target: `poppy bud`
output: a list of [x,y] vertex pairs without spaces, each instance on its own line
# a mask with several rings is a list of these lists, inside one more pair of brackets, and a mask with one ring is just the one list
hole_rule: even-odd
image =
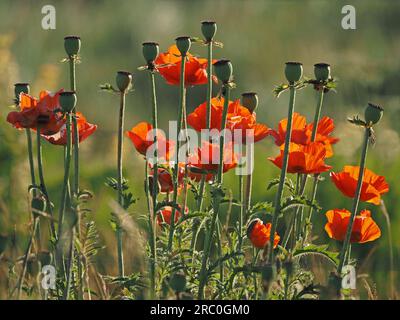
[[77,97],[75,92],[73,91],[63,91],[65,92],[61,92],[59,96],[59,102],[61,107],[64,112],[68,113],[72,111],[75,107],[77,101]]
[[258,105],[258,97],[256,93],[254,92],[249,92],[245,93],[242,93],[242,97],[241,101],[243,106],[245,107],[252,113],[255,111]]
[[217,25],[215,21],[203,21],[202,24],[201,28],[203,35],[207,42],[211,42],[214,37],[216,33],[217,29]]
[[296,62],[286,62],[285,69],[285,75],[289,83],[294,83],[300,80],[303,74],[303,67],[302,63]]
[[231,61],[229,60],[221,59],[223,60],[219,60],[213,64],[216,75],[221,82],[224,83],[228,83],[231,79],[233,71],[233,67]]
[[383,115],[383,113],[384,109],[381,107],[377,105],[371,104],[373,103],[368,103],[368,104],[365,110],[365,114],[364,114],[367,125],[375,124],[379,122]]
[[117,74],[116,79],[116,83],[118,88],[121,92],[125,92],[126,91],[131,87],[132,79],[132,75],[130,72],[124,71],[118,71]]
[[186,36],[182,36],[175,39],[177,47],[180,52],[182,56],[186,56],[187,53],[190,49],[191,45],[191,41],[190,37]]
[[7,246],[8,240],[8,236],[3,234],[0,234],[0,255],[4,252]]
[[40,213],[45,211],[46,207],[46,201],[44,201],[44,199],[40,197],[34,197],[31,202],[31,206],[33,213],[34,217],[37,217]]
[[81,40],[79,36],[68,36],[64,38],[64,47],[66,52],[68,56],[73,56],[78,54],[80,50],[81,44]]
[[37,257],[42,266],[49,265],[52,263],[52,254],[48,251],[40,251],[37,255]]
[[22,93],[29,94],[30,90],[29,83],[18,83],[14,84],[14,90],[16,99],[19,99],[20,93]]
[[31,257],[33,258],[28,258],[27,266],[27,270],[28,274],[32,276],[36,276],[39,272],[39,268],[38,259],[37,261],[36,257]]
[[171,288],[176,292],[181,292],[185,291],[186,287],[186,279],[185,275],[182,271],[178,271],[173,274],[172,275],[169,282]]
[[327,81],[330,77],[330,65],[326,63],[318,63],[314,65],[314,74],[317,81]]
[[159,47],[158,43],[154,42],[146,42],[142,44],[143,48],[143,55],[147,63],[152,63],[157,57],[159,53]]

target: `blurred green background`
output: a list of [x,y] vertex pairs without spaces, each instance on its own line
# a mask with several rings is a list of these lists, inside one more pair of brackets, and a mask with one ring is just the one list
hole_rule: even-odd
[[[233,92],[234,99],[245,91],[257,91],[261,102],[257,114],[259,121],[273,128],[286,115],[288,98],[285,93],[277,100],[272,93],[273,88],[284,81],[283,70],[285,61],[303,61],[306,76],[312,77],[314,62],[329,62],[332,66],[332,74],[340,81],[336,93],[328,93],[322,114],[332,116],[336,124],[335,135],[342,140],[335,146],[335,157],[327,161],[338,171],[345,164],[358,164],[362,131],[346,122],[348,116],[362,113],[367,101],[385,106],[384,118],[376,129],[377,143],[369,152],[367,167],[386,177],[390,185],[390,192],[383,197],[391,217],[396,269],[399,265],[400,233],[400,190],[397,186],[400,169],[400,98],[399,94],[400,72],[400,2],[359,0],[350,2],[356,9],[356,30],[345,30],[341,28],[342,8],[349,1],[284,1],[250,0],[178,1],[154,0],[138,1],[20,1],[2,0],[0,4],[0,138],[0,233],[10,233],[16,227],[19,249],[25,248],[27,238],[27,225],[29,221],[27,191],[29,176],[24,132],[15,130],[5,121],[13,96],[13,83],[18,82],[30,82],[33,96],[43,89],[54,91],[68,85],[68,65],[60,62],[64,57],[63,37],[72,33],[82,37],[81,63],[77,68],[78,108],[90,121],[99,125],[97,132],[81,145],[81,186],[95,192],[95,199],[89,203],[106,247],[101,253],[98,260],[99,269],[104,272],[115,273],[115,241],[109,225],[111,200],[116,196],[104,184],[106,177],[116,175],[116,140],[118,97],[99,91],[99,84],[113,81],[117,70],[129,70],[134,72],[134,91],[127,100],[126,130],[142,120],[150,121],[151,109],[147,74],[136,69],[144,63],[141,53],[141,42],[158,41],[163,52],[180,35],[201,36],[200,21],[207,19],[217,20],[218,25],[217,40],[224,42],[224,49],[214,49],[216,58],[226,57],[232,60],[237,87]],[[389,258],[387,225],[379,208],[362,203],[361,208],[369,207],[382,230],[382,237],[377,241],[367,244],[353,246],[354,255],[360,258],[360,273],[369,273],[381,299],[387,297]],[[266,191],[267,182],[278,175],[278,171],[266,158],[279,153],[268,137],[256,146],[256,170],[254,182],[254,201],[273,200],[273,191]],[[138,216],[146,213],[143,189],[143,160],[135,151],[130,141],[126,140],[124,157],[125,165],[125,176],[129,179],[132,191],[140,201],[130,209],[133,215]],[[316,224],[314,233],[318,235],[317,242],[329,241],[331,248],[335,249],[336,243],[326,237],[323,227],[325,220],[324,211],[333,208],[351,208],[351,199],[343,197],[328,178],[321,186],[318,198],[324,210],[315,216]],[[45,174],[50,194],[54,202],[58,202],[63,172],[62,148],[44,143]],[[158,76],[157,83],[161,127],[167,129],[168,121],[176,118],[178,102],[178,88],[165,84],[162,78]],[[310,88],[298,93],[296,108],[311,121],[316,103],[316,93]],[[56,7],[56,30],[42,30],[41,7],[50,3]],[[187,101],[189,112],[205,100],[206,86],[189,88]],[[193,44],[191,52],[202,56],[206,55],[205,47]],[[225,182],[232,187],[237,179],[231,172]],[[131,269],[128,251],[127,268]],[[135,243],[127,245],[134,250]],[[395,283],[399,291],[399,280]]]

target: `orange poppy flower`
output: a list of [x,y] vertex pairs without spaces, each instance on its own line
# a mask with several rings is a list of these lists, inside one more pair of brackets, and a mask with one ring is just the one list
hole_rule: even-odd
[[[76,114],[77,118],[78,132],[79,138],[79,142],[82,142],[97,130],[97,125],[89,123],[83,115],[82,113],[78,112]],[[48,136],[43,135],[41,136],[52,144],[57,145],[61,145],[65,146],[67,143],[67,139],[66,126],[65,124],[61,127],[60,131],[53,135]],[[74,132],[71,125],[72,139],[73,144],[76,138]]]
[[[298,144],[306,145],[311,143],[311,139],[313,126],[313,123],[307,124],[305,117],[300,114],[295,112],[293,115],[292,126],[291,142]],[[336,143],[340,140],[331,136],[334,129],[334,123],[332,118],[326,117],[322,117],[318,123],[317,133],[315,141],[323,144],[327,150],[326,155],[327,159],[333,155],[332,144]],[[282,146],[285,142],[286,131],[287,125],[287,119],[285,118],[279,122],[278,130],[270,129],[268,133],[269,135],[273,136],[276,146]]]
[[[363,243],[376,240],[381,236],[381,232],[379,227],[371,217],[371,213],[367,210],[363,210],[355,218],[350,239],[351,243]],[[326,225],[325,224],[325,229],[329,237],[336,240],[344,241],[351,213],[345,209],[332,209],[334,210],[329,210],[326,214],[328,221]]]
[[[150,123],[144,122],[140,122],[129,131],[126,131],[126,134],[130,139],[133,143],[137,151],[141,154],[145,156],[147,152],[148,148],[152,147],[154,143],[153,134],[153,127]],[[174,151],[174,145],[175,145],[173,141],[167,140],[163,132],[160,129],[157,134],[158,158],[162,158],[168,161],[173,157]]]
[[[372,203],[379,206],[381,199],[381,195],[389,191],[389,186],[384,177],[376,174],[370,170],[365,168],[361,192],[360,200],[363,201]],[[352,198],[354,197],[356,191],[359,172],[359,166],[344,166],[343,171],[338,173],[330,172],[331,179],[335,184],[338,189],[346,196]]]
[[[333,167],[325,164],[324,161],[326,157],[326,150],[324,146],[318,142],[314,142],[307,145],[296,144],[294,143],[290,143],[288,165],[287,172],[290,173],[315,174],[327,171]],[[272,162],[278,167],[282,169],[283,156],[284,150],[283,152],[284,145],[282,145],[280,155],[275,158],[267,158]]]
[[[232,130],[242,130],[242,139],[244,143],[246,140],[246,136],[252,136],[255,142],[262,140],[268,135],[269,130],[266,125],[256,122],[256,112],[251,112],[245,107],[240,104],[240,100],[238,98],[237,100],[229,102],[227,115],[226,128]],[[193,112],[188,115],[188,124],[192,126],[195,130],[199,132],[203,129],[206,129],[207,115],[207,102],[204,102],[196,108]],[[224,98],[212,98],[211,103],[211,129],[216,129],[221,130],[221,125],[224,103]]]
[[[247,235],[254,247],[261,249],[263,249],[267,244],[270,240],[271,228],[271,223],[268,223],[264,224],[261,220],[257,218],[252,221],[249,225],[248,229],[247,230]],[[276,248],[280,240],[280,236],[275,232],[274,239],[274,248]]]
[[[195,152],[189,156],[188,161],[188,174],[191,179],[198,181],[200,181],[203,174],[206,174],[207,181],[212,180],[213,176],[217,173],[219,165],[220,149],[219,144],[211,143],[203,140],[201,148],[196,148]],[[233,150],[233,143],[231,142],[224,145],[223,171],[224,173],[236,167],[238,162],[237,157]]]
[[[157,217],[157,223],[161,226],[163,222],[163,220],[166,224],[170,225],[171,223],[171,219],[173,207],[169,206],[167,206],[165,207],[159,211]],[[181,210],[179,210],[175,209],[175,214],[174,218],[175,224],[178,222],[181,217]],[[188,210],[187,206],[185,209],[185,214],[187,214]]]
[[[162,193],[171,193],[175,190],[174,189],[173,177],[171,176],[171,172],[168,167],[164,166],[162,167],[158,167],[158,173],[157,177],[160,189],[159,192]],[[184,166],[185,165],[181,164],[178,167],[178,188],[181,188],[183,184],[184,172]],[[153,187],[154,172],[154,169],[149,164],[150,168],[149,179],[149,185],[151,191]]]
[[41,91],[38,100],[31,96],[21,92],[19,99],[19,103],[20,111],[14,111],[9,113],[6,120],[16,128],[24,128],[37,129],[39,126],[41,134],[50,135],[57,133],[64,124],[62,117],[55,113],[55,110],[60,108],[59,101],[59,94],[64,91],[62,89],[53,94],[47,91]]
[[[175,85],[179,85],[180,81],[180,77],[181,63],[182,60],[180,52],[175,44],[169,47],[168,51],[164,53],[160,53],[155,62],[157,69],[161,75],[167,82],[168,84]],[[190,86],[206,84],[207,82],[207,71],[208,59],[198,58],[189,53],[188,53],[186,58],[187,58],[185,66],[185,85]],[[216,82],[216,79],[213,75],[213,78]]]

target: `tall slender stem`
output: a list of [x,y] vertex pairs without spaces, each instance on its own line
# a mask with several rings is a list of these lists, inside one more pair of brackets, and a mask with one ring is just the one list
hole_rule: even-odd
[[29,128],[24,131],[26,131],[27,141],[27,145],[29,164],[30,169],[31,181],[32,185],[36,185],[36,181],[34,168],[33,151],[32,142],[31,131]]
[[213,46],[213,42],[209,41],[207,46],[208,50],[208,59],[207,72],[208,76],[207,87],[207,106],[206,113],[207,111],[206,124],[206,129],[210,129],[211,127],[211,109],[212,89],[212,66]]
[[[211,249],[211,245],[214,234],[216,222],[218,218],[220,204],[220,200],[217,195],[212,201],[213,203],[213,207],[210,227],[209,231],[206,235],[204,243],[202,263],[200,271],[200,279],[198,295],[198,299],[204,299],[204,288],[207,282],[207,264]],[[224,106],[222,118],[220,137],[220,148],[219,163],[217,179],[217,183],[219,186],[222,184],[223,176],[223,171],[224,143],[225,139],[224,138],[227,113],[229,104],[230,94],[230,90],[229,86],[224,87],[226,90],[224,100]]]
[[157,141],[158,123],[157,104],[155,82],[154,72],[150,71],[150,75],[152,95],[153,129],[155,133],[154,136],[154,143],[155,147],[153,171],[153,185],[152,196],[153,212],[151,224],[152,224],[151,239],[150,241],[152,242],[151,249],[152,258],[151,259],[151,298],[154,299],[155,297],[155,266],[157,262],[156,236],[156,231],[157,231],[155,223],[156,223],[157,207],[158,181],[158,143]]
[[340,255],[339,265],[338,266],[337,271],[340,276],[343,266],[345,262],[345,258],[350,244],[350,240],[354,222],[357,213],[361,192],[364,173],[367,154],[370,132],[371,128],[365,128],[363,145],[358,178],[357,187],[353,202],[353,205],[351,213],[348,224],[345,238]]
[[27,265],[29,257],[33,243],[37,228],[38,228],[39,222],[39,216],[35,216],[31,236],[27,247],[25,253],[22,268],[21,274],[18,283],[18,288],[17,299],[20,300],[22,291],[22,288],[27,268]]
[[[46,201],[46,207],[51,217],[53,217],[53,210],[52,206],[46,186],[44,176],[43,170],[42,153],[42,149],[40,131],[40,127],[38,127],[37,130],[37,157],[38,171],[40,184],[40,188],[45,197]],[[53,219],[51,219],[50,222],[52,237],[56,237],[56,233]]]
[[[118,141],[117,164],[117,175],[118,201],[119,205],[123,208],[123,187],[122,189],[123,181],[123,171],[122,173],[123,163],[122,155],[123,151],[123,137],[124,123],[125,101],[125,96],[126,92],[121,91],[120,96],[120,108],[119,112],[118,135]],[[118,222],[116,229],[117,244],[118,264],[119,276],[122,277],[124,276],[124,263],[123,248],[122,229]]]
[[[179,141],[179,137],[182,126],[182,120],[183,112],[185,108],[186,99],[185,94],[186,96],[185,87],[185,68],[186,56],[181,56],[180,85],[179,89],[180,93],[179,101],[178,118],[177,126],[176,143],[175,161],[174,170],[173,175],[174,173],[174,184],[173,201],[174,205],[177,205],[178,192],[179,174],[179,148],[180,144]],[[170,251],[172,249],[173,239],[175,227],[175,210],[172,210],[171,216],[171,220],[169,236],[167,251]]]
[[291,138],[293,112],[294,112],[296,90],[294,85],[290,85],[290,95],[288,113],[287,127],[286,130],[284,152],[283,159],[279,183],[275,201],[275,207],[274,214],[272,219],[272,223],[270,236],[269,255],[269,262],[272,263],[273,259],[273,254],[274,236],[276,231],[278,219],[281,209],[281,202],[284,186],[289,157],[289,149]]
[[238,230],[239,228],[238,241],[238,251],[241,251],[243,239],[242,229],[243,229],[244,212],[245,208],[244,197],[244,192],[243,187],[244,189],[243,179],[243,175],[240,174],[239,177],[238,183],[239,187],[240,207],[239,219],[239,223]]

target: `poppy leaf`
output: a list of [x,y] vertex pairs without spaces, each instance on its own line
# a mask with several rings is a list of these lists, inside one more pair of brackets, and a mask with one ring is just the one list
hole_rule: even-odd
[[295,258],[300,258],[304,256],[308,256],[315,255],[320,256],[325,258],[330,262],[336,267],[338,265],[339,261],[338,257],[340,253],[329,251],[327,250],[328,246],[329,245],[319,245],[321,246],[314,245],[310,245],[303,248],[297,249],[294,251],[293,256]]

